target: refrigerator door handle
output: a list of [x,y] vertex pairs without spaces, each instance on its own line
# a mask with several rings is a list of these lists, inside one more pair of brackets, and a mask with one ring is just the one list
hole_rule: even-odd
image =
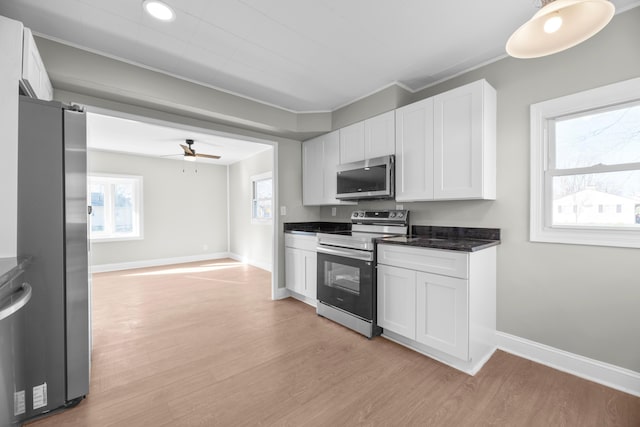
[[[31,286],[27,283],[23,283],[21,288],[13,294],[11,298],[7,298],[7,302],[6,306],[0,308],[0,321],[8,317],[19,310],[23,307],[30,301],[32,294],[32,290]],[[15,299],[13,298],[20,294],[22,294]]]

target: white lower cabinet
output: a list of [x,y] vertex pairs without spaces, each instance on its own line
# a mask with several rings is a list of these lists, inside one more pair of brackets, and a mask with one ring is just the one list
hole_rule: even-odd
[[466,252],[419,248],[399,245],[379,244],[378,248],[377,289],[377,310],[378,325],[384,329],[383,336],[472,375],[478,371],[496,349],[495,322],[496,247],[492,247],[476,252]]
[[468,360],[469,352],[468,327],[468,280],[426,273],[418,272],[416,276],[416,306],[418,307],[416,315],[416,341],[423,344],[464,360]]
[[294,292],[293,296],[315,306],[317,295],[317,254],[315,250],[316,240],[316,236],[298,236],[285,234],[285,284],[287,289]]
[[416,333],[416,302],[415,298],[416,290],[416,273],[415,271],[384,265],[379,265],[377,271],[377,313],[378,325],[384,328],[384,330],[395,332],[409,338],[415,339]]

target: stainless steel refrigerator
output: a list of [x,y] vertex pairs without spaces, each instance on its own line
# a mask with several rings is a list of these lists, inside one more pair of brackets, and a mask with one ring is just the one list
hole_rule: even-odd
[[24,413],[15,415],[14,424],[79,403],[89,390],[90,352],[90,287],[88,263],[86,118],[85,113],[76,108],[53,102],[42,101],[20,96],[19,115],[18,212],[18,256],[31,256],[31,263],[24,273],[24,278],[32,287],[31,301],[23,308],[24,327],[22,332],[24,356],[22,362],[23,379],[16,381],[16,392],[24,391]]

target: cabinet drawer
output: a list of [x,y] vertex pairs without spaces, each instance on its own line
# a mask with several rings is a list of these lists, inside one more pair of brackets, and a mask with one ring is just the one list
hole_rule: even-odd
[[433,249],[417,248],[399,245],[390,245],[378,244],[377,263],[382,264],[411,269],[413,270],[437,274],[466,279],[468,278],[468,253]]
[[307,235],[300,235],[285,233],[285,247],[289,247],[301,249],[316,252],[317,241],[317,237],[315,235],[311,236]]

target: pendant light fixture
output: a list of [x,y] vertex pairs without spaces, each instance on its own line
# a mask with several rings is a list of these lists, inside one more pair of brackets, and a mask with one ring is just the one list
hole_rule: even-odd
[[534,58],[548,55],[559,52],[574,46],[586,40],[604,28],[611,20],[615,12],[615,6],[608,0],[541,0],[543,6],[533,17],[513,33],[506,44],[506,51],[510,56],[518,58]]

